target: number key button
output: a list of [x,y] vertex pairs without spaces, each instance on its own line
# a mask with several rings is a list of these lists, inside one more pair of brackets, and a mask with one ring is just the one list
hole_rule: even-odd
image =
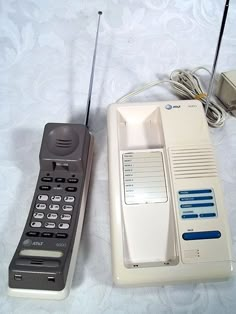
[[63,205],[62,209],[64,210],[62,211],[72,211],[73,210],[73,206],[71,205]]
[[75,201],[75,197],[71,196],[65,196],[64,199],[65,202],[72,203]]
[[53,213],[49,213],[47,216],[48,219],[55,219],[59,216],[57,214]]
[[55,223],[50,222],[46,222],[44,225],[45,228],[52,228],[50,229],[55,228]]
[[46,209],[46,204],[37,203],[35,207],[35,208],[39,210],[43,210]]
[[71,219],[71,215],[69,214],[63,214],[60,216],[61,220],[70,220]]
[[69,224],[67,223],[61,223],[58,225],[59,229],[68,229],[69,228]]
[[30,225],[32,226],[30,227],[36,228],[40,228],[42,225],[42,223],[37,221],[36,223],[36,221],[32,221]]
[[51,200],[54,202],[60,202],[61,200],[61,196],[57,195],[53,196],[51,196]]
[[44,215],[43,213],[35,212],[33,215],[34,218],[37,219],[41,219],[45,216]]
[[47,195],[41,194],[43,195],[38,195],[38,200],[41,201],[47,201],[48,199],[48,195]]
[[49,207],[49,209],[55,211],[59,210],[59,205],[55,204],[50,204]]

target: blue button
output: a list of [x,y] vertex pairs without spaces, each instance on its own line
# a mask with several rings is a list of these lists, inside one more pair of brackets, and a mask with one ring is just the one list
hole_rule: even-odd
[[197,194],[208,193],[212,193],[212,190],[210,189],[203,189],[201,190],[191,190],[179,191],[179,194]]
[[183,201],[188,201],[203,200],[210,200],[214,198],[211,196],[200,196],[198,197],[182,197],[178,200]]
[[215,217],[216,215],[216,213],[202,213],[204,214],[200,214],[201,219],[202,218],[209,217]]
[[194,218],[198,218],[198,215],[196,214],[189,214],[187,215],[182,215],[183,220],[184,219],[186,219],[191,218],[189,219]]
[[214,206],[214,203],[198,203],[196,204],[183,204],[179,206],[182,208],[186,208],[201,207],[210,207]]
[[220,238],[221,236],[221,232],[219,231],[203,231],[201,232],[190,232],[182,234],[182,238],[187,241],[190,240],[196,240],[209,239],[213,239]]

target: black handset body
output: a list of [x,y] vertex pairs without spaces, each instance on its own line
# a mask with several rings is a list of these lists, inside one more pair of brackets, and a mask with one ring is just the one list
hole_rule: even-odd
[[82,227],[83,213],[81,213],[81,205],[86,198],[86,191],[90,174],[92,147],[93,139],[86,126],[78,124],[49,123],[45,126],[40,153],[40,171],[28,218],[21,238],[15,253],[9,267],[9,288],[24,289],[50,290],[59,291],[63,290],[65,287],[75,244],[78,245],[81,230],[78,230],[78,225]]

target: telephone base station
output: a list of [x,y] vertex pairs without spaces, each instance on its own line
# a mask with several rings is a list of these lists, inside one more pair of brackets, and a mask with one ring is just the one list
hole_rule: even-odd
[[227,212],[224,205],[222,192],[217,172],[213,148],[210,141],[209,133],[203,106],[199,101],[191,100],[187,101],[111,104],[108,110],[108,138],[110,203],[113,281],[120,286],[138,286],[212,280],[224,280],[231,276],[233,269],[233,265],[231,253],[231,241],[227,218]]

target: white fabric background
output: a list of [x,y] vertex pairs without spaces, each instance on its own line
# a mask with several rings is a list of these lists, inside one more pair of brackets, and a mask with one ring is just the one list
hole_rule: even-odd
[[[175,68],[192,68],[199,65],[204,65],[211,69],[224,4],[224,0],[119,0],[92,0],[88,1],[66,0],[0,0],[0,9],[0,166],[0,313],[165,313],[236,313],[236,279],[220,283],[206,283],[171,286],[128,289],[121,289],[113,286],[111,277],[109,212],[107,170],[106,117],[107,106],[123,95],[143,83],[154,79],[166,77]],[[82,122],[86,100],[97,19],[97,10],[103,10],[91,113],[91,128],[95,136],[95,151],[90,191],[81,244],[72,289],[69,297],[63,301],[45,301],[10,298],[6,295],[8,266],[22,232],[31,202],[39,168],[38,157],[44,125],[48,122]],[[215,146],[226,206],[229,211],[234,249],[236,238],[236,120],[229,117],[224,128],[211,131],[213,142]],[[232,0],[230,8],[217,70],[221,72],[236,68],[236,1]],[[138,100],[168,100],[177,98],[165,87],[155,88],[137,97]]]

